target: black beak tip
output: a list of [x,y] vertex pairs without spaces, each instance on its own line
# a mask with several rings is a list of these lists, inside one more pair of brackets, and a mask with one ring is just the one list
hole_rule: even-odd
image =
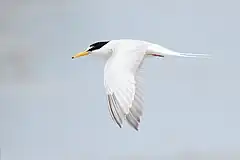
[[71,58],[74,59],[74,57]]

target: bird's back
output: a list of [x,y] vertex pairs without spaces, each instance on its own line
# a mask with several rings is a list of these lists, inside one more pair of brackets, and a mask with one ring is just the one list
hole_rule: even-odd
[[112,45],[113,52],[111,56],[108,60],[105,67],[105,70],[109,69],[109,67],[112,68],[117,68],[126,70],[130,69],[133,74],[135,74],[143,60],[148,46],[148,43],[144,41],[139,40],[125,39],[122,39],[118,40],[112,40],[111,44],[109,45]]
[[128,39],[120,39],[118,40],[112,40],[110,43],[110,44],[112,47],[115,54],[129,54],[131,50],[133,53],[135,49],[141,49],[143,55],[144,53],[145,55],[145,52],[150,43],[145,41],[140,40]]
[[133,46],[140,45],[149,44],[149,42],[141,40],[129,39],[120,39],[118,40],[112,40],[113,43],[120,45],[126,45]]

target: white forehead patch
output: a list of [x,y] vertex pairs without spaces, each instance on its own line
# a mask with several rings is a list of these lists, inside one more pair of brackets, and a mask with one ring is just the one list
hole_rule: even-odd
[[86,51],[92,48],[94,46],[90,47],[91,46],[87,47]]

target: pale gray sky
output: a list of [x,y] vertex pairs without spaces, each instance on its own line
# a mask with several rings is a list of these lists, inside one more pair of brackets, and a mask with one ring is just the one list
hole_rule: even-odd
[[[240,35],[239,10],[239,2],[235,0],[212,1],[202,0],[195,1],[185,0],[180,1],[174,0],[163,1],[159,0],[140,1],[134,0],[112,1],[108,0],[94,1],[79,0],[59,1],[11,1],[4,0],[0,6],[1,33],[0,42],[0,71],[1,75],[0,86],[0,144],[2,160],[51,160],[56,159],[60,160],[95,159],[111,159],[111,157],[125,157],[137,156],[160,157],[167,159],[206,159],[214,155],[227,155],[227,159],[240,151],[240,120],[239,85],[240,77],[238,72],[239,64],[239,39]],[[111,119],[108,111],[103,82],[103,63],[95,58],[86,57],[72,61],[71,56],[77,52],[85,49],[90,43],[104,39],[126,38],[147,40],[178,51],[208,53],[214,56],[212,60],[173,58],[145,60],[145,103],[144,118],[140,125],[140,131],[136,132],[126,124],[121,130]],[[17,74],[20,68],[14,58],[17,54],[25,56],[27,71],[25,79]]]

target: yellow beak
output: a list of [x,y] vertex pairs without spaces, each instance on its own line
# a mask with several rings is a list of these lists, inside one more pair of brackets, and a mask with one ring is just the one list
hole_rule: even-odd
[[77,57],[85,56],[89,54],[87,51],[82,52],[75,54],[77,55],[72,56],[72,59],[79,58]]

